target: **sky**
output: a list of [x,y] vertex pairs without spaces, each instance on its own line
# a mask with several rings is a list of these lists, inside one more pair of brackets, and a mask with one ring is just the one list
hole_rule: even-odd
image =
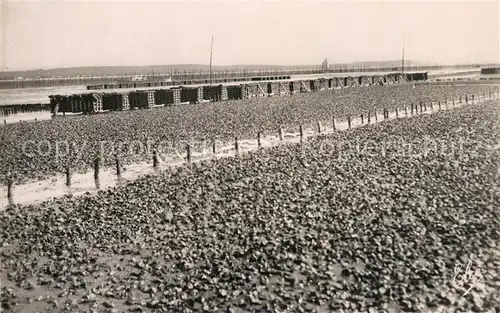
[[18,70],[81,66],[182,64],[209,64],[211,36],[214,34],[213,65],[259,64],[290,65],[320,64],[326,56],[330,64],[363,61],[397,60],[401,58],[404,41],[405,59],[431,64],[484,63],[500,63],[500,13],[498,1],[481,2],[477,1],[401,1],[397,2],[377,1],[276,1],[257,0],[235,1],[96,1],[24,1],[0,0],[1,18],[0,70]]

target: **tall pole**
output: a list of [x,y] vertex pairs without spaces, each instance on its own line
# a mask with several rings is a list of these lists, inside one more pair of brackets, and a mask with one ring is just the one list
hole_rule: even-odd
[[402,71],[403,76],[404,74],[404,37],[403,39],[402,54],[402,67],[401,65]]
[[214,36],[212,36],[211,44],[210,57],[209,73],[210,81],[210,85],[212,85],[212,56],[213,46],[213,42]]

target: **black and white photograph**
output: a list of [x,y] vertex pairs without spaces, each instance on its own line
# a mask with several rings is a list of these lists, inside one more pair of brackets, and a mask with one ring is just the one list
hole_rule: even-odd
[[500,1],[414,0],[387,1],[309,0],[0,0],[0,313],[386,313],[500,313]]

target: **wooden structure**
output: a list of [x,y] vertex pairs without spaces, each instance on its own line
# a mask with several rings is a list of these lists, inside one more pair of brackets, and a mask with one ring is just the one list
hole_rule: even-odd
[[[184,80],[162,81],[147,80],[145,81],[127,81],[106,83],[102,84],[88,85],[86,90],[102,90],[111,89],[134,88],[159,87],[168,87],[190,85],[201,85],[210,83],[210,79],[182,79]],[[265,76],[243,77],[232,77],[211,79],[213,84],[219,84],[237,82],[243,82],[250,81],[254,82],[284,80],[291,79],[291,75],[278,75],[274,76]]]
[[20,113],[27,113],[36,112],[51,111],[51,107],[50,104],[44,103],[45,104],[39,103],[35,103],[37,104],[24,104],[8,105],[4,105],[0,106],[0,116],[7,116]]
[[484,75],[491,75],[500,74],[500,67],[490,67],[488,68],[481,68],[481,74]]
[[[141,109],[151,108],[156,105],[163,105],[168,106],[183,103],[199,103],[205,101],[221,101],[294,94],[299,93],[366,86],[392,84],[427,80],[427,72],[423,73],[390,73],[382,75],[372,75],[325,77],[310,79],[281,79],[286,77],[265,77],[271,80],[262,80],[248,81],[242,84],[228,84],[185,86],[155,89],[126,91],[120,92],[102,89],[100,92],[96,92],[78,95],[58,95],[50,96],[51,112],[96,113],[105,110],[117,111],[136,108]],[[134,82],[134,84],[143,83],[148,82]]]

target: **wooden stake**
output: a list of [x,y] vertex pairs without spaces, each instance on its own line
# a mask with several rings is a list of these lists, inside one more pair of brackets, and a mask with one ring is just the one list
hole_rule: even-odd
[[321,133],[321,126],[320,122],[317,122],[317,132],[320,133]]
[[303,127],[301,124],[299,127],[300,140],[302,143],[303,139]]
[[157,150],[155,150],[157,149],[153,150],[153,167],[156,168],[158,167],[158,161]]
[[239,148],[238,137],[235,137],[235,152],[238,153],[239,153]]
[[362,113],[360,116],[361,120],[361,124],[364,124],[364,117]]
[[99,154],[97,154],[94,161],[94,179],[97,180],[99,179],[99,171],[100,165]]
[[8,199],[12,199],[13,195],[12,189],[13,187],[13,180],[11,179],[9,179],[7,185],[8,189],[7,191],[7,195]]
[[66,186],[70,187],[71,185],[71,176],[70,167],[68,166],[66,166]]
[[281,142],[283,139],[283,133],[282,128],[279,128],[279,138]]
[[351,120],[350,116],[347,117],[348,123],[348,127],[350,130],[351,126]]
[[188,164],[191,163],[191,148],[189,144],[186,145],[187,154],[186,161]]
[[333,130],[336,130],[335,119],[335,117],[333,117],[332,120]]
[[121,176],[121,172],[120,161],[118,155],[119,154],[115,154],[115,163],[117,176],[119,177]]
[[212,146],[212,151],[215,156],[216,153],[216,143],[214,140]]
[[258,148],[261,148],[261,132],[258,132],[257,137],[258,144]]

